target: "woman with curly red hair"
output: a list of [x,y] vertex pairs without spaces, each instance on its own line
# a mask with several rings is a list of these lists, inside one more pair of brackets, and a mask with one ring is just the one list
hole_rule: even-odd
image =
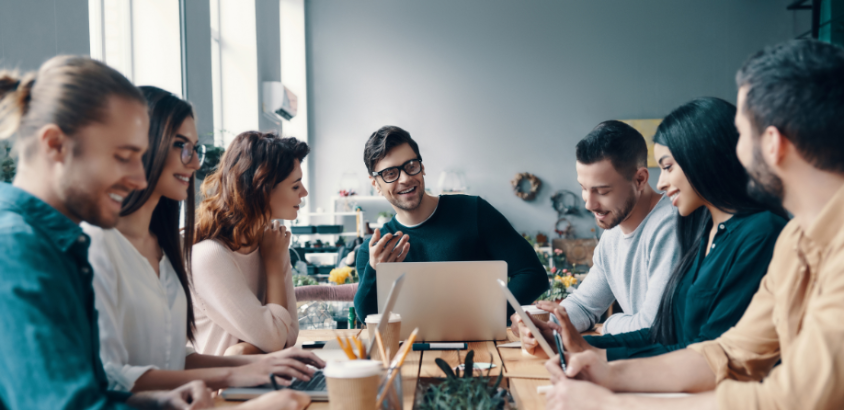
[[198,212],[192,263],[195,319],[196,323],[195,348],[199,353],[220,355],[277,351],[295,344],[299,331],[289,252],[290,234],[278,220],[296,220],[301,201],[308,193],[302,182],[301,162],[309,152],[307,144],[292,138],[280,138],[276,134],[248,131],[237,136],[224,155],[217,170],[205,180],[201,187],[204,198]]

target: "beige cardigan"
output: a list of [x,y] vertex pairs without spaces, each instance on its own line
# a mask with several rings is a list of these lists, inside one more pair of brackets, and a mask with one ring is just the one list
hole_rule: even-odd
[[296,308],[296,300],[292,279],[292,268],[288,265],[284,272],[288,306],[264,303],[266,280],[262,259],[258,250],[246,255],[231,251],[227,246],[216,240],[205,240],[193,246],[192,263],[193,301],[196,324],[195,350],[202,354],[222,355],[227,348],[241,341],[249,342],[265,352],[277,351],[295,344],[299,332]]

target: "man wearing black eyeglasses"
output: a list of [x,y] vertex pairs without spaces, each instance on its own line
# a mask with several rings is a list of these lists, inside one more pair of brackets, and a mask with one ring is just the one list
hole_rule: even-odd
[[[407,131],[395,126],[385,126],[371,135],[365,146],[364,159],[373,187],[390,202],[397,215],[361,245],[357,255],[356,266],[361,278],[355,301],[356,312],[362,321],[369,314],[377,313],[376,266],[383,262],[411,262],[502,260],[507,262],[510,289],[522,305],[531,303],[549,287],[546,273],[531,246],[517,233],[504,216],[483,199],[475,196],[461,195],[432,196],[425,193],[425,170],[418,146]],[[514,312],[508,307],[508,315]]]

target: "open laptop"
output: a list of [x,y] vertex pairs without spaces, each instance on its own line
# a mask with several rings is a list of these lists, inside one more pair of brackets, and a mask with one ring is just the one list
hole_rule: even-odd
[[[244,387],[224,389],[221,394],[225,400],[238,401],[243,401],[252,399],[269,392],[279,389],[292,389],[306,394],[310,397],[312,401],[328,401],[328,393],[325,379],[322,369],[317,369],[310,381],[306,381],[293,378],[290,386],[284,387],[278,386],[274,386],[270,383],[258,386],[245,388]],[[404,275],[400,275],[392,284],[385,306],[385,313],[379,322],[378,327],[379,331],[383,332],[388,324],[391,310],[398,297],[404,281]],[[367,349],[367,354],[370,355],[375,342],[373,339]],[[327,362],[330,359],[324,355],[319,356]],[[336,357],[340,355],[330,355]],[[319,349],[313,352],[319,352]]]
[[401,275],[405,274],[404,286],[405,290],[396,301],[392,311],[402,316],[401,338],[405,340],[414,328],[420,328],[416,341],[477,341],[506,339],[507,303],[495,280],[507,281],[507,264],[503,261],[466,261],[462,262],[407,262],[378,264],[376,271],[378,306],[380,314],[386,306],[391,284]]

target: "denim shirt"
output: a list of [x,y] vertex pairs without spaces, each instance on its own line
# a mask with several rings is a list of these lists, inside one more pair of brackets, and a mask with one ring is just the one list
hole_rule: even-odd
[[123,403],[130,395],[107,392],[107,380],[99,355],[99,342],[96,311],[94,307],[93,272],[88,260],[89,239],[77,224],[48,204],[24,191],[5,183],[0,183],[0,309],[0,409],[119,409],[128,407]]

